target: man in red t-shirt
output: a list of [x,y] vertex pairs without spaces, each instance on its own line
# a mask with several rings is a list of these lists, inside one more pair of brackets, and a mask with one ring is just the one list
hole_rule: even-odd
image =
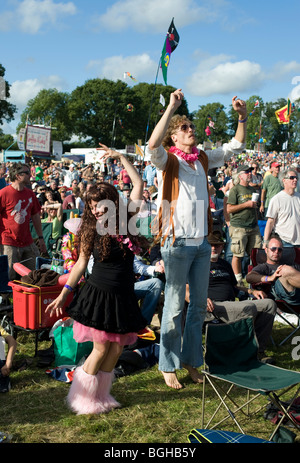
[[31,219],[39,238],[40,249],[42,253],[47,252],[43,236],[40,214],[41,206],[34,192],[25,186],[30,184],[30,167],[26,164],[18,163],[14,163],[9,172],[11,184],[0,190],[0,225],[2,252],[8,256],[9,268],[9,279],[16,279],[17,275],[13,268],[13,264],[19,262],[23,261],[25,266],[32,270],[35,270],[36,261],[36,257],[40,255],[37,247],[34,243],[30,231],[30,221]]

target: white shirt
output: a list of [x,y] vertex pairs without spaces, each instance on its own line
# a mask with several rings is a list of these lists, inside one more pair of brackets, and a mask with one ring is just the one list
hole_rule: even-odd
[[[200,161],[195,161],[195,171],[183,160],[177,156],[179,163],[179,194],[173,219],[176,238],[188,238],[197,239],[197,245],[201,243],[208,232],[207,213],[209,202],[207,187],[207,178]],[[226,160],[233,155],[237,155],[245,148],[245,144],[239,142],[233,138],[230,142],[225,144],[218,148],[205,151],[208,158],[208,169],[222,166]],[[150,150],[147,146],[146,150],[151,157],[151,162],[157,167],[158,190],[157,209],[159,209],[162,198],[162,173],[166,165],[168,157],[164,148],[161,145],[158,149]]]
[[288,194],[283,190],[271,198],[268,208],[266,216],[275,219],[274,231],[278,234],[281,239],[293,245],[300,245],[300,193],[295,192],[292,196]]

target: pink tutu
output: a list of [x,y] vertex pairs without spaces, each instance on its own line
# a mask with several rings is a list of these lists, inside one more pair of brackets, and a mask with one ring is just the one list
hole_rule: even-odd
[[103,345],[106,341],[115,342],[123,346],[126,345],[130,345],[136,342],[137,338],[137,333],[128,333],[122,334],[114,333],[110,333],[90,327],[84,325],[74,320],[73,327],[73,336],[76,342],[80,343],[90,341],[99,343]]

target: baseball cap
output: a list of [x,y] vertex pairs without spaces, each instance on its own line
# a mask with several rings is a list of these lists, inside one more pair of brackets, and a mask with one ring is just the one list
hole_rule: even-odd
[[272,162],[271,165],[271,167],[277,167],[281,166],[281,164],[277,162]]
[[237,173],[252,171],[253,170],[253,166],[252,168],[251,166],[246,164],[241,164],[243,165],[239,165],[237,169]]

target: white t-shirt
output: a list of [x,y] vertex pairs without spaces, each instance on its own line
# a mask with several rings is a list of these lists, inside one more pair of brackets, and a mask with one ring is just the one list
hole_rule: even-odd
[[275,219],[274,231],[279,235],[281,239],[293,245],[300,245],[300,193],[295,192],[292,196],[288,194],[283,190],[271,198],[268,208],[266,216]]
[[[207,213],[209,202],[207,187],[207,179],[203,167],[199,161],[195,162],[195,171],[183,160],[177,156],[179,161],[179,194],[173,218],[176,238],[188,238],[197,239],[199,245],[208,232]],[[208,158],[208,168],[221,167],[227,159],[233,155],[237,155],[244,149],[245,145],[233,138],[230,142],[216,149],[205,151]],[[159,210],[162,198],[162,189],[163,183],[162,174],[167,162],[167,151],[161,146],[154,150],[146,149],[151,158],[151,162],[156,166],[157,170],[158,189],[157,210]]]

